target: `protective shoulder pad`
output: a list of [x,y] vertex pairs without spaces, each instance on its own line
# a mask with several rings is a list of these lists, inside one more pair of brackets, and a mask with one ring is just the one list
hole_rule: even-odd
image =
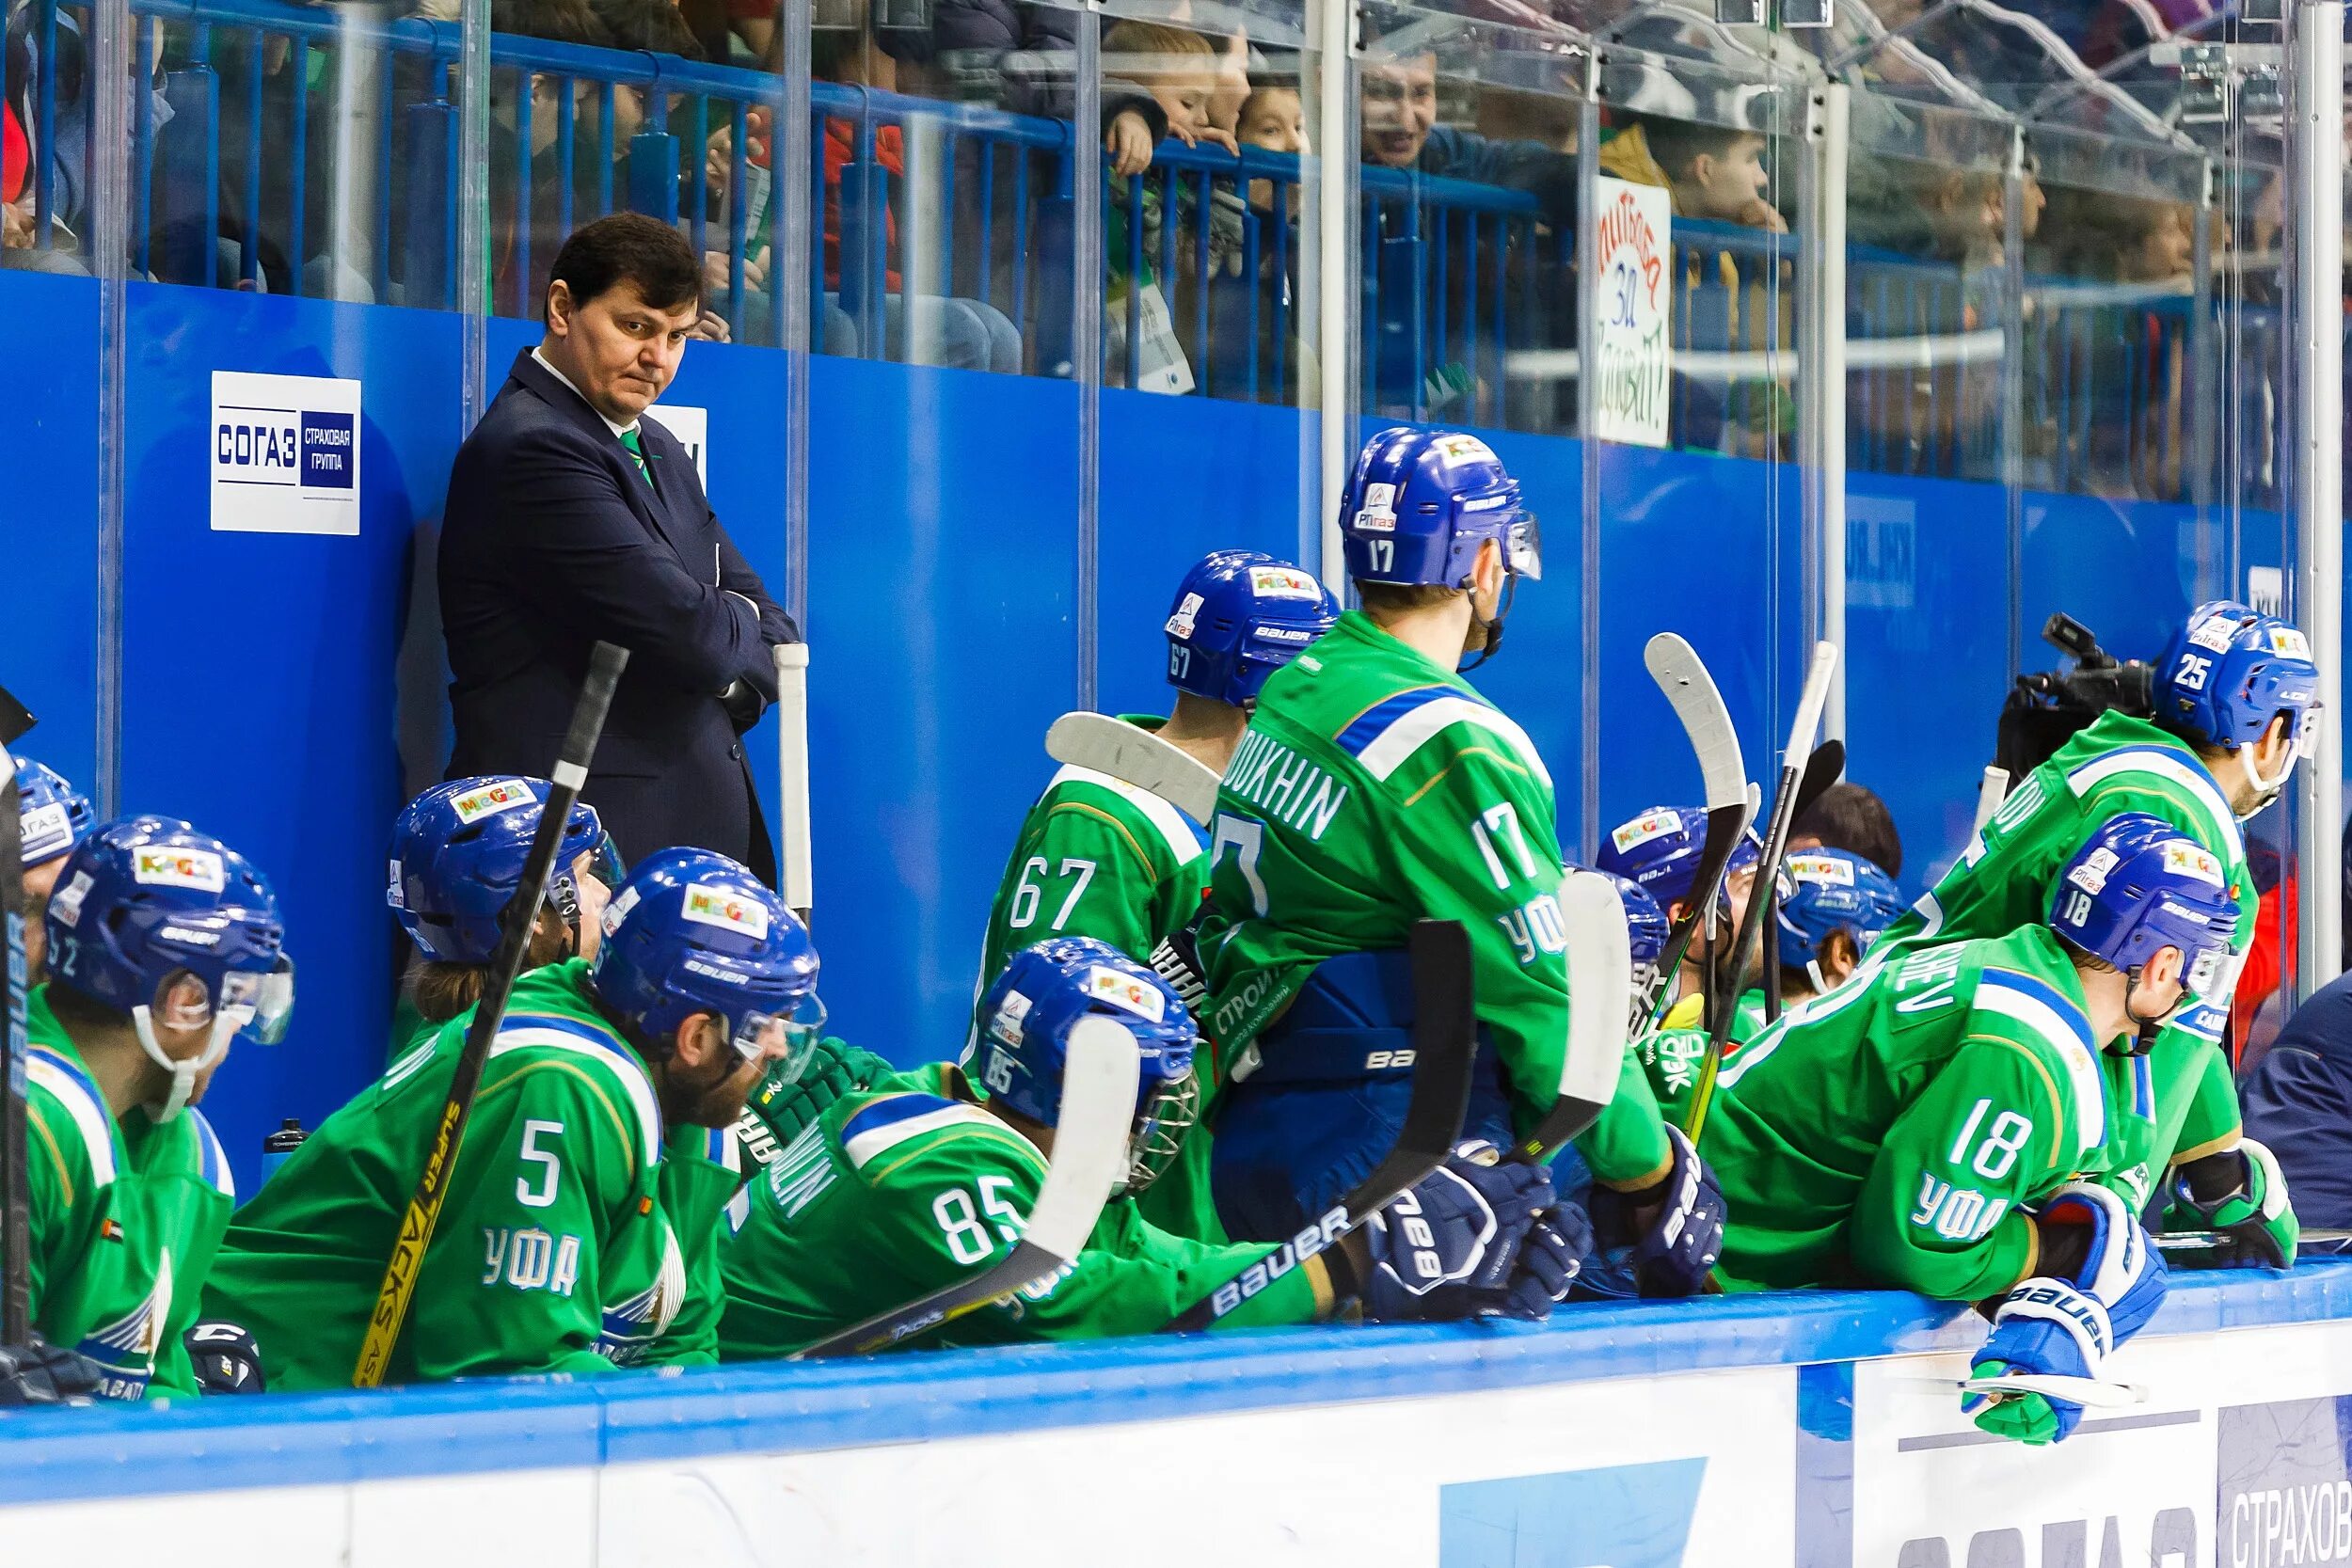
[[1151,838],[1164,846],[1178,866],[1187,863],[1205,852],[1205,838],[1201,829],[1175,805],[1139,787],[1100,772],[1074,765],[1063,765],[1051,779],[1045,795],[1048,800],[1070,784],[1084,785],[1116,797],[1147,823]]
[[2171,747],[2151,743],[2122,746],[2073,767],[2065,775],[2069,788],[2078,798],[2111,781],[2182,801],[2196,835],[2234,867],[2245,860],[2242,835],[2234,815],[2218,785],[2196,758]]
[[1980,973],[1973,1003],[1976,1012],[1994,1014],[2005,1025],[1999,1032],[2055,1062],[2061,1071],[2064,1093],[2072,1101],[2077,1147],[2081,1151],[2097,1148],[2106,1138],[2106,1101],[2099,1054],[2089,1020],[2078,1005],[2043,980],[2022,972],[1988,967]]
[[[44,1094],[60,1109],[74,1131],[95,1187],[105,1187],[116,1180],[118,1164],[112,1117],[95,1083],[77,1063],[44,1047],[33,1046],[27,1053],[29,1085],[37,1093]],[[65,1154],[63,1129],[55,1129],[52,1133],[59,1138],[61,1155]]]
[[523,1051],[571,1061],[588,1069],[596,1080],[610,1082],[619,1092],[615,1112],[632,1124],[637,1134],[635,1148],[643,1171],[659,1162],[664,1134],[657,1097],[642,1061],[631,1049],[608,1031],[571,1017],[549,1015],[513,1015],[504,1020],[488,1054],[493,1061]]
[[[927,1094],[910,1092],[879,1096],[851,1114],[841,1125],[840,1143],[849,1164],[870,1180],[879,1180],[908,1159],[920,1156],[946,1143],[977,1141],[1019,1146],[1041,1163],[1041,1156],[1011,1129],[979,1106]],[[883,1159],[894,1151],[899,1152],[899,1159]]]
[[1488,704],[1448,685],[1433,685],[1396,692],[1359,713],[1333,739],[1374,777],[1385,781],[1430,740],[1455,724],[1479,728],[1503,740],[1511,753],[1549,789],[1553,783],[1534,743],[1520,726]]

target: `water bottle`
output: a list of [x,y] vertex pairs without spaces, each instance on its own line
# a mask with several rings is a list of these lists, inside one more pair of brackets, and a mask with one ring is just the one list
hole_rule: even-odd
[[285,1117],[279,1130],[267,1135],[263,1140],[262,1180],[264,1183],[307,1139],[308,1135],[297,1117]]

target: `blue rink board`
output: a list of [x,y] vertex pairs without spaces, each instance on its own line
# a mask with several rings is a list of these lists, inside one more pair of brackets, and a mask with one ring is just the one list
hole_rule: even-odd
[[[154,1409],[98,1409],[0,1415],[0,1505],[244,1487],[327,1484],[405,1477],[667,1460],[737,1452],[787,1453],[1042,1429],[1752,1367],[1835,1368],[1862,1358],[1970,1348],[1982,1337],[1963,1307],[1899,1292],[1821,1292],[1708,1299],[1669,1306],[1569,1308],[1545,1325],[1502,1323],[1271,1330],[1212,1337],[933,1353],[825,1365],[735,1366],[670,1377],[633,1372],[577,1385],[494,1379],[438,1388],[211,1401]],[[2310,1262],[2284,1276],[2244,1270],[2178,1276],[2150,1333],[2185,1334],[2352,1317],[2352,1260]],[[1806,1373],[1800,1412],[1814,1438],[1839,1440],[1838,1379]]]

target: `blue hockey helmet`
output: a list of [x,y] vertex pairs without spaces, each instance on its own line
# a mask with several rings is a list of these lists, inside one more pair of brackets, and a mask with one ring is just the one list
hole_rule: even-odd
[[[198,1073],[215,1063],[240,1031],[265,1045],[282,1039],[293,1004],[294,977],[277,898],[267,879],[237,851],[183,820],[151,816],[119,818],[91,831],[69,854],[46,911],[47,970],[56,984],[129,1016],[144,1053],[172,1076],[172,1089],[154,1118],[168,1121],[187,1103]],[[201,1003],[173,1006],[163,1021],[174,1029],[211,1025],[211,1041],[199,1056],[178,1061],[165,1054],[154,1034],[154,1008],[167,1004],[172,982],[185,974],[204,989]]]
[[1626,919],[1629,944],[1634,991],[1637,996],[1648,996],[1652,980],[1670,936],[1670,923],[1659,903],[1639,882],[1625,875],[1603,869],[1596,873],[1608,878],[1616,890]]
[[671,847],[645,858],[623,880],[603,915],[601,944],[590,971],[591,989],[641,1050],[652,1057],[691,1014],[719,1015],[739,1054],[751,1061],[780,1052],[781,1082],[796,1082],[813,1056],[827,1013],[816,995],[819,960],[806,926],[746,868],[726,856],[699,848]]
[[1331,627],[1340,613],[1337,602],[1312,575],[1265,553],[1240,550],[1213,551],[1188,571],[1180,584],[1164,628],[1168,643],[1168,680],[1181,690],[1236,706],[1252,705],[1266,677]]
[[[487,963],[498,945],[501,915],[516,891],[551,784],[544,779],[480,776],[436,784],[403,809],[394,822],[387,901],[420,951],[429,959],[467,964]],[[577,801],[570,810],[549,882],[548,899],[578,939],[580,909],[574,865],[582,852],[595,857],[590,872],[611,888],[622,881],[618,855],[593,807]]]
[[[2155,721],[2193,742],[2240,752],[2241,768],[2265,804],[2282,787],[2296,760],[2309,747],[2317,717],[2318,671],[2305,636],[2289,623],[2233,601],[2216,600],[2198,606],[2160,657],[2153,681]],[[2258,778],[2242,748],[2258,740],[2280,714],[2286,713],[2296,743],[2274,779]]]
[[1634,881],[1662,909],[1686,901],[1691,895],[1704,845],[1707,814],[1700,808],[1653,806],[1612,830],[1600,847],[1596,869]]
[[1341,516],[1347,570],[1357,581],[1467,589],[1481,545],[1496,541],[1510,575],[1539,578],[1542,573],[1537,521],[1522,503],[1520,489],[1494,452],[1475,436],[1400,425],[1377,433],[1359,452],[1342,499]]
[[[2050,925],[2070,942],[2137,979],[2139,969],[2159,950],[2169,946],[2182,952],[2184,994],[2202,1002],[2227,1003],[2236,966],[2232,950],[2241,913],[2236,893],[2219,859],[2160,818],[2146,813],[2123,813],[2106,821],[2067,864],[2054,890],[2048,916]],[[2133,1013],[2144,1045],[2155,1022]]]
[[28,869],[64,856],[87,834],[95,818],[90,800],[56,770],[34,759],[18,754],[15,760],[19,801],[22,864]]
[[1784,885],[1776,909],[1781,963],[1804,968],[1818,990],[1830,989],[1819,964],[1822,943],[1834,931],[1847,931],[1860,953],[1904,911],[1904,905],[1895,882],[1872,862],[1849,850],[1825,847],[1789,854],[1784,862]]
[[1047,939],[1015,955],[985,993],[979,1011],[988,1020],[980,1044],[981,1078],[992,1097],[1030,1120],[1050,1127],[1057,1122],[1070,1032],[1086,1016],[1109,1017],[1136,1037],[1140,1056],[1136,1125],[1130,1143],[1130,1166],[1125,1191],[1141,1192],[1172,1160],[1198,1110],[1198,1087],[1192,1066],[1199,1035],[1182,998],[1159,976],[1104,942],[1084,936]]

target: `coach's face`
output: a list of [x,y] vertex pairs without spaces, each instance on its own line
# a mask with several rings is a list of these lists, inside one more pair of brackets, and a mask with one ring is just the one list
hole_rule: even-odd
[[646,304],[634,281],[625,278],[583,304],[574,303],[567,284],[559,279],[550,286],[548,308],[550,357],[601,415],[617,423],[628,424],[657,400],[675,374],[688,338],[699,317],[699,302],[691,298],[664,310]]

